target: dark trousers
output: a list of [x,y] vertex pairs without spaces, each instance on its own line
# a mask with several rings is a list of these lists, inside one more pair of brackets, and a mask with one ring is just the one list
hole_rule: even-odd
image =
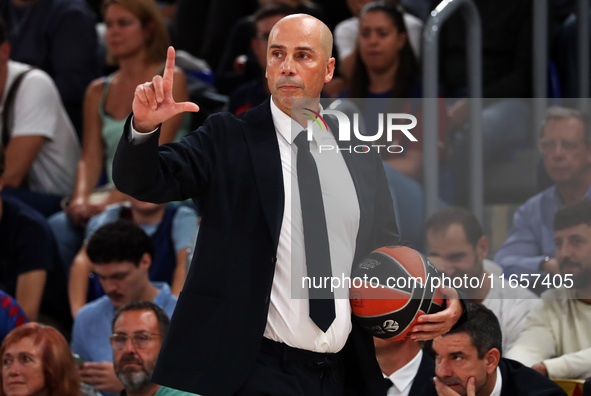
[[294,348],[263,338],[261,349],[252,374],[242,388],[237,392],[236,396],[319,396],[340,396],[344,394],[342,372],[339,354],[329,353],[318,353]]

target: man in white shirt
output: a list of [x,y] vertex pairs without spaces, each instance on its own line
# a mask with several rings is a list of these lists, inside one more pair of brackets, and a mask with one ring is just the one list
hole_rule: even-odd
[[591,377],[591,292],[591,201],[584,200],[564,207],[558,210],[554,218],[554,225],[556,256],[562,277],[554,274],[551,283],[557,288],[545,291],[526,319],[524,330],[507,356],[528,366],[551,378],[578,378],[583,379]]
[[458,207],[447,207],[439,210],[429,217],[426,227],[429,258],[445,275],[451,278],[461,277],[476,278],[481,284],[477,287],[470,287],[469,282],[462,282],[469,300],[476,303],[481,303],[491,310],[497,316],[503,330],[503,350],[508,351],[516,341],[524,325],[524,318],[535,304],[537,297],[533,292],[519,285],[512,288],[508,282],[502,283],[502,268],[492,261],[485,258],[488,254],[489,242],[474,214],[466,209]]
[[[6,167],[4,175],[4,186],[8,189],[24,189],[32,194],[19,194],[14,192],[18,199],[21,195],[27,196],[26,202],[46,215],[58,210],[61,198],[70,194],[73,188],[77,163],[80,153],[80,146],[73,126],[66,112],[54,82],[48,74],[39,69],[31,70],[31,66],[9,60],[10,54],[10,45],[5,36],[4,25],[0,20],[0,92],[1,96],[0,119],[0,134],[2,142],[6,142]],[[26,73],[16,87],[15,82],[22,73]],[[48,203],[43,200],[52,200],[53,208],[43,209],[48,207]],[[8,94],[12,90],[11,99],[7,100]]]

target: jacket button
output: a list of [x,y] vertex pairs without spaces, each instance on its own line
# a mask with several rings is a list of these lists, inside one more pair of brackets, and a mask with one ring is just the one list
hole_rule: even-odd
[[265,304],[269,304],[269,295],[265,295]]

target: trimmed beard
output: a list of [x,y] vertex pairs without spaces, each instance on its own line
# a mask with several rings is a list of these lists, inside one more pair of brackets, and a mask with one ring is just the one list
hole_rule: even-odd
[[127,392],[137,392],[144,389],[150,385],[151,385],[151,373],[148,373],[143,367],[141,370],[133,371],[122,371],[117,373],[117,377],[119,378]]

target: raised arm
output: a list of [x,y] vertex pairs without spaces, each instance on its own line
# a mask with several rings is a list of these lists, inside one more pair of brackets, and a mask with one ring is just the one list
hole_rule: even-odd
[[[159,139],[159,145],[174,141],[183,123],[185,115],[183,112],[174,116],[162,124],[161,133]],[[174,72],[173,97],[175,101],[187,101],[189,98],[187,88],[187,82],[183,71],[177,67]]]
[[175,51],[173,47],[168,47],[167,58],[163,76],[156,75],[151,81],[140,85],[136,88],[132,107],[134,116],[133,127],[137,132],[143,133],[147,133],[156,129],[159,125],[177,115],[187,111],[194,112],[199,111],[199,107],[194,103],[190,102],[184,102],[176,103],[173,97],[173,91],[175,59]]

